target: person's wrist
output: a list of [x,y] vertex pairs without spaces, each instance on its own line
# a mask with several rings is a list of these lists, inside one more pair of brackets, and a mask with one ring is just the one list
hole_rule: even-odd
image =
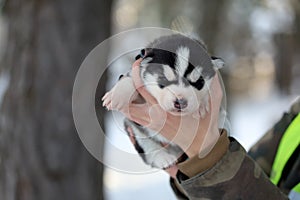
[[220,133],[220,135],[217,142],[213,147],[211,150],[205,157],[201,158],[196,154],[188,159],[182,162],[177,164],[178,172],[176,176],[180,175],[179,176],[181,180],[185,180],[195,176],[207,170],[212,168],[217,162],[219,162],[226,153],[230,142],[227,136],[227,133],[225,129],[221,129],[219,135]]
[[189,147],[186,151],[186,153],[190,158],[196,156],[197,156],[200,158],[202,158],[206,156],[213,148],[217,142],[220,136],[220,132],[218,128],[214,128],[210,130],[203,136],[205,137],[195,137],[193,141]]

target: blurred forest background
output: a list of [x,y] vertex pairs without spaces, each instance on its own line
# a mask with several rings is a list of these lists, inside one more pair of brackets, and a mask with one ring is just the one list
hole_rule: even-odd
[[[169,28],[180,32],[197,34],[205,41],[211,54],[223,58],[227,64],[222,73],[226,88],[228,109],[232,125],[232,135],[238,138],[247,149],[272,125],[289,106],[291,102],[300,92],[300,4],[298,0],[267,0],[259,1],[237,0],[208,1],[200,0],[122,0],[106,1],[64,0],[56,1],[42,0],[0,0],[0,140],[0,199],[8,200],[23,199],[27,200],[92,199],[124,200],[145,199],[175,199],[168,185],[167,176],[161,172],[145,175],[135,175],[120,173],[106,167],[106,169],[87,152],[77,136],[72,117],[71,105],[72,87],[76,73],[85,56],[98,44],[112,35],[129,29],[148,26]],[[103,94],[106,89],[104,85],[100,88]],[[106,150],[106,157],[113,156]],[[116,71],[112,78],[118,77]]]

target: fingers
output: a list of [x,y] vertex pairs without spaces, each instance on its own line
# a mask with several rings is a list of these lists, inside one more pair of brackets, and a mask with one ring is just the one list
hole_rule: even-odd
[[202,144],[200,148],[198,156],[201,158],[205,157],[211,150],[214,146],[218,140],[219,137],[218,124],[220,107],[222,99],[223,94],[221,86],[219,81],[218,74],[216,74],[212,81],[210,95],[211,112],[207,117],[207,131],[203,139],[202,140]]
[[211,112],[211,117],[217,117],[219,112],[221,103],[222,101],[223,93],[219,80],[218,74],[216,74],[213,79],[212,82],[210,94]]
[[121,110],[122,113],[128,118],[144,126],[148,125],[151,121],[151,117],[149,115],[149,109],[151,105],[156,105],[157,103],[156,99],[146,90],[143,81],[141,80],[140,73],[140,66],[142,61],[142,57],[133,63],[132,68],[132,76],[136,90],[142,95],[146,102],[145,104],[138,104],[130,103],[128,107]]
[[[149,106],[149,104],[131,104],[129,107],[129,111],[125,114],[128,118],[136,122],[153,130],[160,132],[164,126],[167,118],[167,113],[163,110],[162,110],[158,104],[156,104]],[[159,115],[159,121],[157,118]]]
[[142,60],[142,58],[141,58],[137,60],[133,63],[132,68],[132,72],[134,83],[136,87],[136,88],[140,88],[143,87],[143,83],[140,77],[140,67]]
[[216,101],[217,100],[221,100],[219,101],[220,103],[223,95],[223,92],[221,86],[219,78],[219,75],[216,73],[215,77],[213,79],[213,85],[212,89],[214,93]]
[[136,122],[137,123],[143,126],[145,126],[149,124],[150,120],[149,112],[149,108],[148,104],[135,104],[131,103],[128,107],[127,109],[124,109],[120,111],[129,119]]
[[135,86],[138,92],[142,95],[145,100],[151,104],[157,104],[157,102],[155,98],[146,90],[144,85],[141,79],[140,74],[140,65],[142,60],[141,58],[139,59],[133,63],[132,71],[132,75]]

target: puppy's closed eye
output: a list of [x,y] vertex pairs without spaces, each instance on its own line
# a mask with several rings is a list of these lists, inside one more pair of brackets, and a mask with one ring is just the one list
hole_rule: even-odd
[[204,76],[200,76],[198,80],[195,82],[191,82],[190,80],[190,84],[199,90],[201,90],[203,87],[205,83],[205,81],[203,77]]

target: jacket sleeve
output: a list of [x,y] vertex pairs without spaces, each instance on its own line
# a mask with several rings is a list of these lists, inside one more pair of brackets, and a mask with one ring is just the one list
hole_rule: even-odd
[[211,152],[204,158],[195,157],[178,164],[179,170],[177,174],[177,179],[173,180],[173,184],[181,194],[181,198],[184,199],[182,195],[184,195],[186,199],[195,200],[201,199],[232,200],[238,199],[249,200],[271,199],[274,200],[288,199],[286,195],[282,193],[279,189],[270,182],[269,179],[262,170],[247,154],[241,145],[233,138],[228,138],[226,132],[223,130],[219,140]]

